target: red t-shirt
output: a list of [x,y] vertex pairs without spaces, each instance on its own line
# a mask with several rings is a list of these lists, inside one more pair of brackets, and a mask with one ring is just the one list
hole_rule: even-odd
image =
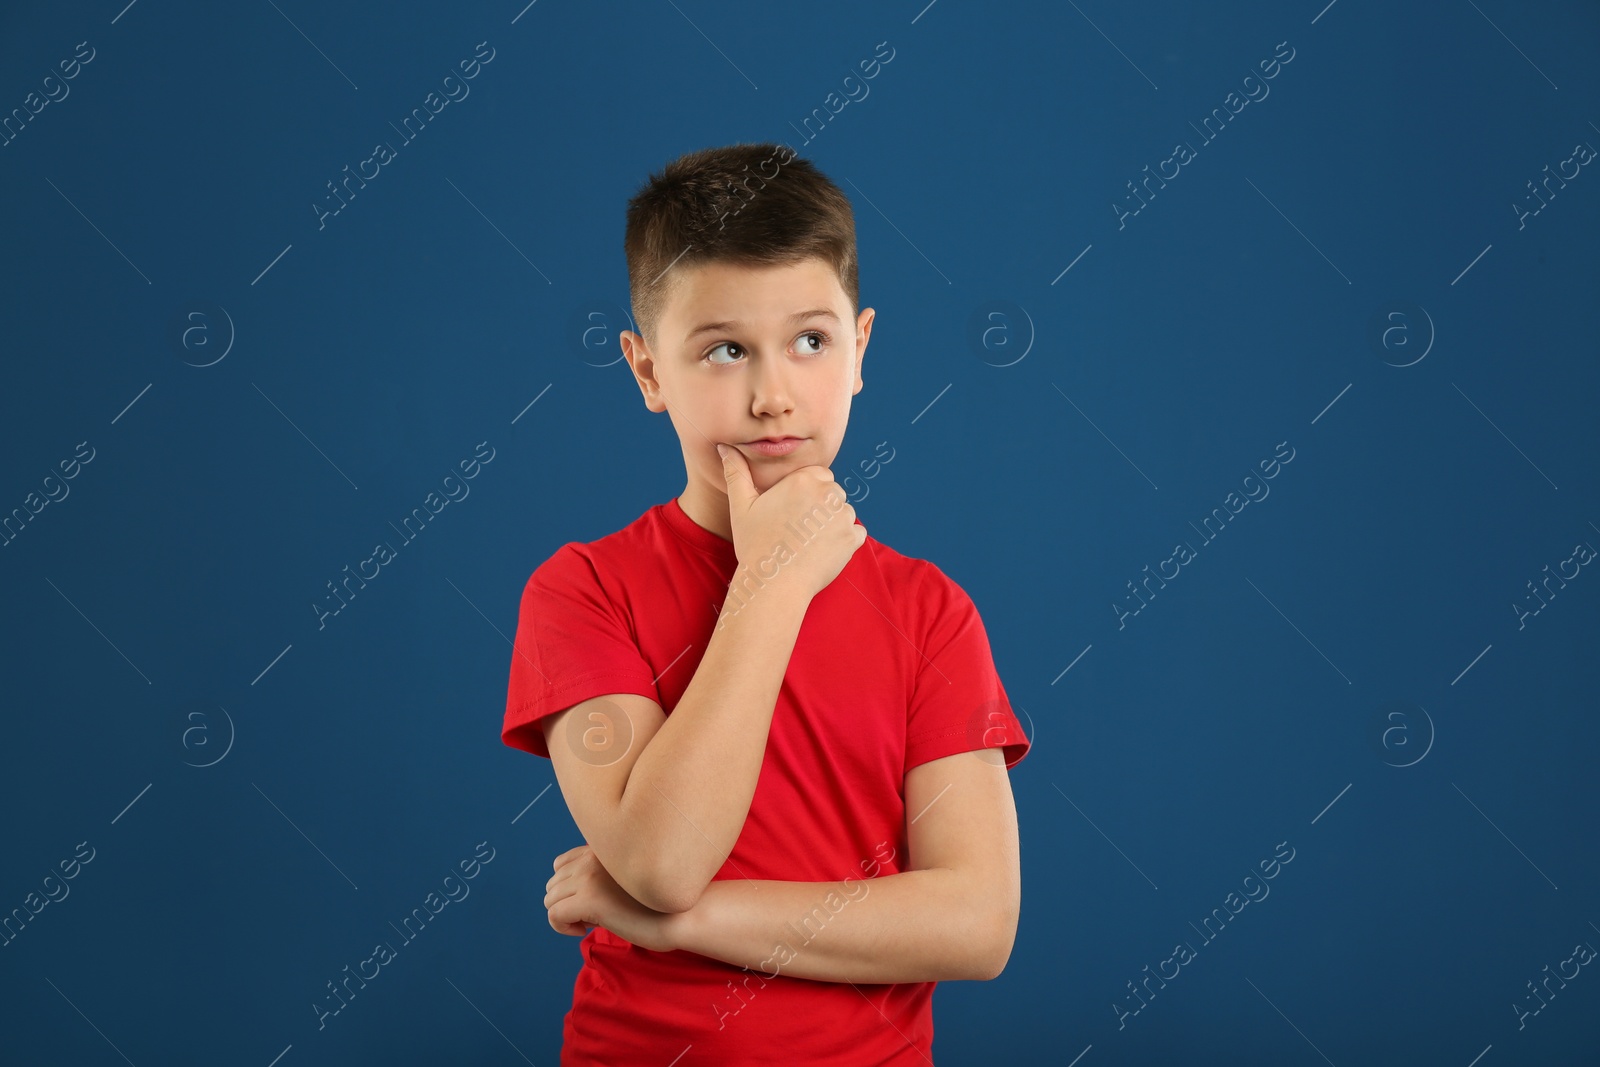
[[[838,576],[808,604],[775,706],[763,762],[746,823],[717,878],[830,882],[900,873],[908,865],[904,774],[919,763],[979,748],[1003,745],[1008,768],[1022,759],[1029,745],[995,669],[985,629],[969,596],[931,562],[905,556],[868,536]],[[677,1067],[772,1064],[924,1065],[931,1061],[933,983],[869,984],[812,980],[732,965],[690,951],[649,952],[597,926],[579,942],[583,962],[563,1025],[562,1064],[673,1064]],[[511,746],[549,758],[540,719],[594,696],[625,692],[649,696],[669,715],[689,685],[711,637],[737,565],[734,544],[692,521],[675,499],[653,507],[623,529],[592,542],[563,544],[528,580],[521,599],[502,737]],[[800,951],[811,928],[798,927],[790,948]]]

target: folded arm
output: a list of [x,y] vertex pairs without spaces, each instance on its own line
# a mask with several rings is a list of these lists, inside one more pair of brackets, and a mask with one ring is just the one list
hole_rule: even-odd
[[1000,748],[988,748],[934,760],[912,768],[904,780],[910,857],[903,873],[837,882],[806,882],[721,879],[711,882],[691,909],[663,917],[668,944],[766,974],[839,982],[881,983],[992,979],[1001,973],[1010,955],[1020,911],[1020,862],[1015,805]]

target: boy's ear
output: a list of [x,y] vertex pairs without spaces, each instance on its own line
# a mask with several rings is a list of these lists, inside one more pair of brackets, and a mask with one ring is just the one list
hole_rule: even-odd
[[861,370],[875,315],[875,310],[871,308],[865,308],[860,314],[857,321],[856,355],[855,366],[855,382],[853,388],[852,395],[858,394],[864,385]]
[[642,336],[632,331],[623,330],[619,335],[619,341],[625,358],[641,391],[647,409],[657,413],[666,411],[666,405],[660,386],[655,377],[655,360]]

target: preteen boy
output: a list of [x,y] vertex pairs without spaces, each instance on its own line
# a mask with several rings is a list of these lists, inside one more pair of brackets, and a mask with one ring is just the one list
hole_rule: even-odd
[[[556,857],[544,900],[553,929],[584,938],[572,1005],[564,1017],[562,1065],[931,1064],[933,983],[997,977],[1011,953],[1020,909],[1019,833],[1008,773],[1029,747],[995,669],[985,629],[970,597],[933,563],[901,554],[869,536],[829,470],[843,440],[875,312],[860,307],[853,215],[846,196],[812,164],[779,144],[742,144],[687,153],[650,178],[629,202],[625,245],[637,332],[622,332],[621,347],[649,410],[669,414],[688,473],[684,492],[597,541],[565,543],[533,572],[522,593],[502,735],[504,743],[550,759],[568,809],[587,843]],[[932,513],[957,518],[955,485]]]

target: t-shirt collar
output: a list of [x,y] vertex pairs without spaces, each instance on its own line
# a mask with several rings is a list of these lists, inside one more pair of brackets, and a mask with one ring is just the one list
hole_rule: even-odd
[[693,547],[711,556],[720,562],[731,565],[737,561],[736,549],[732,542],[701,526],[684,512],[677,498],[673,497],[661,506],[661,514],[668,528]]

